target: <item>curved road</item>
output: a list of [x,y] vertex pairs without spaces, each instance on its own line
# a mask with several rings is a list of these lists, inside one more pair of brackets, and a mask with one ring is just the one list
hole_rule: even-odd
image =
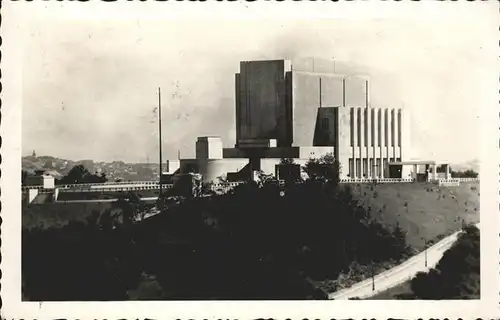
[[[425,251],[414,256],[403,263],[391,269],[381,273],[375,276],[375,290],[373,290],[372,283],[372,278],[367,279],[356,284],[348,288],[328,294],[329,300],[339,300],[353,298],[357,297],[361,299],[370,297],[374,295],[387,290],[393,287],[411,279],[420,271],[425,271],[437,265],[444,252],[448,250],[456,240],[459,232],[455,233],[443,239],[427,249],[427,268],[425,265]],[[479,228],[479,222],[475,225]]]

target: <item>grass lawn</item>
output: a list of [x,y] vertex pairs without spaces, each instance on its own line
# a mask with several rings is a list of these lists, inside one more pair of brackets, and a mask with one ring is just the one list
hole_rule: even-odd
[[367,300],[397,300],[406,298],[407,300],[412,294],[412,293],[410,285],[410,281],[407,281],[403,283],[390,289],[380,293],[370,298],[365,299]]
[[393,225],[397,222],[407,234],[407,243],[418,250],[422,250],[425,245],[424,239],[428,241],[435,240],[439,236],[446,236],[460,229],[462,225],[462,219],[468,223],[479,223],[479,183],[463,183],[457,187],[439,187],[435,185],[424,183],[413,183],[403,184],[383,184],[375,185],[363,184],[353,185],[353,193],[356,199],[366,208],[371,208],[372,216],[385,224]]

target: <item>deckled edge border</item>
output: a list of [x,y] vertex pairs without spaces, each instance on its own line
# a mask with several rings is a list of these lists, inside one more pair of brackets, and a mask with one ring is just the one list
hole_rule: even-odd
[[[0,32],[0,126],[1,128],[2,108],[3,103],[2,98],[3,89],[2,82],[2,50],[3,40]],[[0,186],[0,249],[2,245],[1,230],[1,226],[3,222],[2,215],[1,188]],[[497,89],[498,107],[500,108],[500,70],[497,71],[499,76]],[[0,134],[0,180],[2,177],[2,170],[1,166],[2,162],[2,137]],[[498,119],[499,123],[498,128],[498,147],[500,152],[500,109],[499,110]],[[3,273],[1,269],[2,261],[2,255],[0,250],[0,291],[1,289],[1,282]],[[0,0],[0,31],[2,30],[2,1]],[[204,2],[208,0],[172,0],[178,2],[188,1],[191,2]],[[499,249],[497,259],[497,265],[500,275],[500,247]],[[241,0],[214,0],[217,2],[230,2],[239,1]],[[257,318],[256,320],[274,320],[274,318]],[[300,1],[311,1],[315,2],[317,0],[291,0],[295,2]],[[0,311],[3,304],[2,298],[0,294]],[[99,0],[105,2],[115,2],[118,0]],[[353,319],[338,319],[332,318],[329,320],[355,320]],[[282,2],[286,0],[263,0],[266,1],[271,1]],[[498,167],[499,169],[498,174],[500,177],[500,160],[499,158]],[[321,1],[327,1],[336,2],[340,0],[318,0]],[[500,35],[499,33],[498,43],[498,47],[500,50]],[[500,289],[498,293],[499,300],[497,305],[500,305]],[[90,0],[75,0],[78,2],[87,2]],[[54,318],[54,320],[66,320],[66,318]],[[499,214],[500,212],[500,199],[499,197],[498,202]],[[168,0],[152,0],[159,2],[170,1]],[[248,2],[254,2],[258,0],[242,0]],[[396,318],[387,318],[387,320],[400,320]],[[500,196],[500,185],[497,187],[499,196]],[[478,2],[490,1],[488,0],[477,0]],[[439,320],[439,318],[432,318],[428,320]],[[475,2],[476,0],[465,0],[469,2]],[[146,0],[134,0],[141,2],[148,1]],[[144,320],[156,320],[154,319],[144,318]],[[500,24],[497,28],[500,34]],[[362,319],[365,320],[377,320],[374,318],[372,319]],[[293,318],[286,318],[286,320],[293,320]],[[23,1],[30,2],[34,0],[25,0]],[[58,2],[65,1],[63,0],[55,0]],[[392,0],[396,2],[403,0]],[[5,318],[0,315],[0,319]],[[496,320],[498,319],[492,318],[490,320]],[[18,0],[9,0],[12,1],[20,1]],[[354,1],[352,0],[343,0],[346,1]],[[410,0],[413,1],[421,1],[419,0]],[[447,1],[445,0],[436,0],[439,1]],[[299,319],[302,320],[310,320],[308,319]],[[500,240],[500,232],[498,236]],[[133,0],[125,0],[128,1],[135,1]],[[177,320],[184,320],[182,319],[174,319]],[[500,60],[500,53],[498,57]],[[417,320],[424,320],[420,318]],[[128,320],[126,319],[119,319],[122,320]],[[216,319],[219,320],[225,320],[223,319]],[[500,12],[500,6],[499,8],[499,14]],[[483,318],[477,318],[478,320]]]

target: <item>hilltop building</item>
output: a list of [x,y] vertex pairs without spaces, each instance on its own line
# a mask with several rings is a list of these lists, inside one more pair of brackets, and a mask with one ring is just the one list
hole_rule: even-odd
[[169,173],[201,173],[205,181],[214,181],[223,174],[236,179],[252,177],[253,172],[260,170],[279,176],[279,165],[281,158],[292,158],[296,164],[304,164],[310,159],[332,153],[341,165],[341,178],[417,178],[417,165],[425,164],[421,171],[428,172],[433,163],[407,162],[410,147],[408,115],[401,109],[374,107],[370,101],[370,82],[367,76],[336,73],[334,62],[306,63],[295,68],[289,60],[269,60],[265,61],[245,61],[240,63],[240,71],[235,76],[236,142],[233,148],[224,148],[220,137],[199,137],[196,143],[196,159],[169,160]]

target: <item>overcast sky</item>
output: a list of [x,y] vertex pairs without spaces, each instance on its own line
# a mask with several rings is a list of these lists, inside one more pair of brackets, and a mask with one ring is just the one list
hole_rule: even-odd
[[191,21],[151,21],[141,20],[112,22],[34,20],[29,24],[23,71],[23,155],[31,154],[34,148],[38,155],[49,155],[76,160],[81,159],[139,161],[157,161],[157,125],[152,111],[157,104],[157,86],[162,88],[164,131],[164,158],[177,158],[177,149],[183,156],[193,156],[196,136],[221,135],[226,147],[234,146],[234,73],[238,71],[240,60],[295,58],[312,56],[334,58],[345,64],[352,71],[371,75],[371,101],[373,106],[404,107],[412,116],[412,156],[427,159],[445,159],[455,163],[468,161],[478,157],[479,115],[485,88],[481,82],[489,81],[496,43],[488,41],[496,28],[492,28],[492,19],[468,20],[367,20],[247,21],[227,20],[195,22]]

